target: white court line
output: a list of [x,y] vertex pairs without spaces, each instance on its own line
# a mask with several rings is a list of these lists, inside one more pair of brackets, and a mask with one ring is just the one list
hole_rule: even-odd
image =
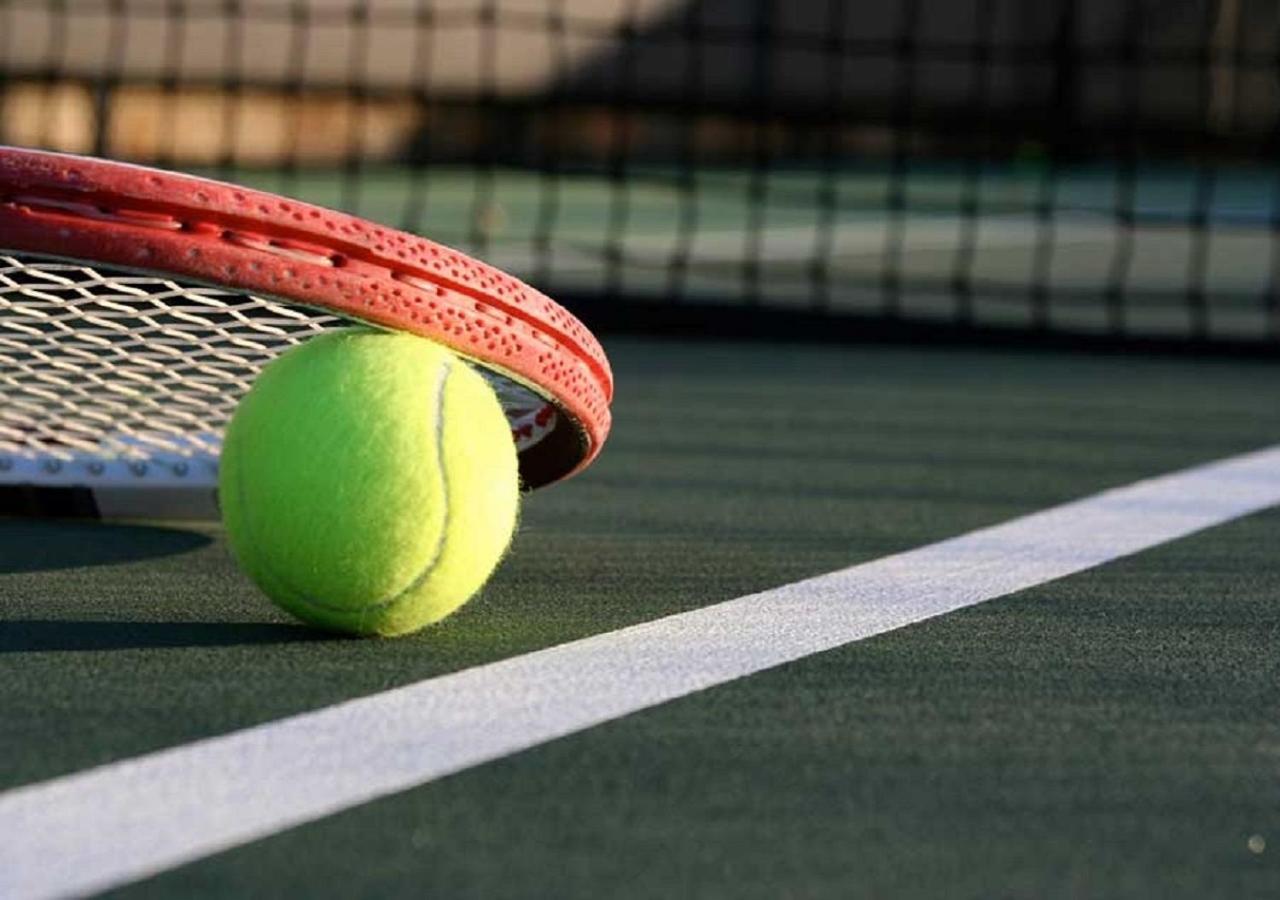
[[0,896],[12,900],[80,895],[135,880],[683,696],[858,640],[1051,581],[1280,503],[1280,446],[1132,484],[965,535],[790,585],[429,680],[271,723],[0,793]]

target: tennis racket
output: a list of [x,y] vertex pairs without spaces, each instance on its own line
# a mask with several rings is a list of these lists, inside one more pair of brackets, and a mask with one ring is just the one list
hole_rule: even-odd
[[607,358],[592,334],[566,310],[514,277],[432,241],[333,211],[234,185],[105,160],[0,147],[0,514],[117,518],[216,518],[217,462],[225,423],[260,369],[281,353],[326,329],[357,323],[414,333],[448,346],[490,380],[510,421],[524,488],[535,488],[570,476],[592,463],[609,434],[613,381]]

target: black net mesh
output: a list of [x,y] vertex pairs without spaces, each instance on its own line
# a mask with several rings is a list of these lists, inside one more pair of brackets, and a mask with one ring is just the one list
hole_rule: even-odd
[[1280,3],[1264,0],[587,0],[0,0],[0,141],[89,153],[221,176],[352,211],[477,253],[574,305],[589,320],[642,327],[689,310],[766,311],[774,320],[889,322],[1032,333],[1270,346],[1280,334],[1280,176],[1274,164],[1280,115]]

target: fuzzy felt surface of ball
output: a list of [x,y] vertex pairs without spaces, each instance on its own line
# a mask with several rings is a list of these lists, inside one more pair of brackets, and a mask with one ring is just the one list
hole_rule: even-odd
[[273,601],[302,620],[332,631],[389,636],[411,633],[450,614],[480,590],[507,549],[516,525],[519,494],[517,459],[509,424],[493,391],[480,374],[446,348],[414,335],[355,328],[327,332],[289,351],[265,367],[238,406],[227,428],[220,464],[219,495],[226,532],[233,554],[250,577]]

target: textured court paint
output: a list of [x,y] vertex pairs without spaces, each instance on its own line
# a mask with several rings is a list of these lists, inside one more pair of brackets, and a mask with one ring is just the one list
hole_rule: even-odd
[[783,587],[408,686],[295,717],[13,790],[0,796],[0,896],[15,898],[79,895],[134,880],[682,696],[848,643],[1051,581],[1280,503],[1280,446],[1109,491],[928,546]]

